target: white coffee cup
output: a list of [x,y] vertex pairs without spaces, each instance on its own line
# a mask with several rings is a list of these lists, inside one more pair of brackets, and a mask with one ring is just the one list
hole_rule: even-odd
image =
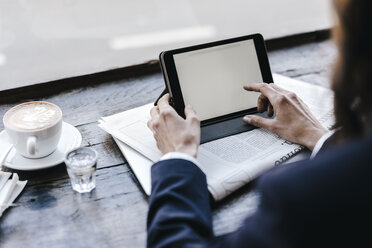
[[50,155],[57,147],[61,136],[62,128],[62,111],[57,105],[43,101],[34,101],[17,105],[7,111],[3,118],[4,127],[14,147],[18,153],[27,158],[41,158]]

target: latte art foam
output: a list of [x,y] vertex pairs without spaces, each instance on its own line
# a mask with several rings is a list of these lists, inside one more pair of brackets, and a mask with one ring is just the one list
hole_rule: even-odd
[[59,108],[51,104],[45,103],[35,102],[31,102],[33,103],[28,103],[19,105],[9,111],[6,115],[4,119],[8,125],[14,128],[27,131],[32,130],[36,130],[45,128],[54,124],[59,120],[62,114]]

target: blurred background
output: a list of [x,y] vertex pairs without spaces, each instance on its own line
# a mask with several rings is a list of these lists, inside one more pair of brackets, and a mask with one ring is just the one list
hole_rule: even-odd
[[111,69],[144,63],[157,58],[161,51],[188,45],[245,35],[258,32],[263,34],[266,39],[330,28],[333,22],[331,7],[331,0],[0,0],[0,90],[14,88],[59,79],[104,71]]

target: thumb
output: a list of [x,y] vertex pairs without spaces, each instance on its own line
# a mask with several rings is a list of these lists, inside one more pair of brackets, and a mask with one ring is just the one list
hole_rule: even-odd
[[271,119],[266,118],[255,115],[246,115],[245,117],[244,115],[243,121],[252,125],[257,126],[255,127],[260,127],[269,130],[271,130],[271,128],[273,124],[273,120]]
[[190,104],[187,104],[186,108],[185,106],[185,113],[186,119],[188,119],[192,117],[197,117],[196,113],[192,106]]

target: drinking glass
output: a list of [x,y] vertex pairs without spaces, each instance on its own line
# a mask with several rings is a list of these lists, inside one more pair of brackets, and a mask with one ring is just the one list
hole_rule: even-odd
[[97,152],[93,148],[87,147],[82,147],[72,150],[67,153],[65,158],[65,162],[70,179],[73,190],[74,190],[80,193],[84,193],[89,192],[95,188],[96,184],[95,176],[96,172],[97,156]]

